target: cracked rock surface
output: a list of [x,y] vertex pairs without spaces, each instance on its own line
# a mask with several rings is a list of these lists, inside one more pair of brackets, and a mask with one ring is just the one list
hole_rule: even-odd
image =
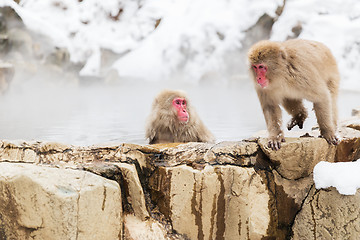
[[326,239],[359,239],[360,233],[360,190],[357,191],[356,195],[352,196],[347,196],[339,194],[335,188],[331,188],[324,190],[318,190],[312,189],[307,199],[306,200],[302,209],[296,217],[293,229],[293,239],[296,240],[301,239],[305,240]]

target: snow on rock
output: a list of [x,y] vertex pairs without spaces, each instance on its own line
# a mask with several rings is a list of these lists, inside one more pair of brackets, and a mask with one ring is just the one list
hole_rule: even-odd
[[[275,10],[282,4],[282,0],[263,0],[259,1],[243,0],[218,1],[214,0],[159,0],[127,1],[121,0],[99,1],[94,0],[80,1],[68,0],[64,1],[52,0],[45,1],[37,0],[22,0],[18,5],[10,0],[2,0],[0,6],[12,6],[23,20],[27,27],[50,37],[57,46],[65,47],[69,50],[72,62],[86,62],[80,75],[98,75],[101,67],[101,54],[100,49],[110,49],[119,54],[129,53],[119,59],[114,66],[121,76],[151,80],[158,80],[167,79],[180,71],[186,73],[184,77],[196,81],[208,71],[223,72],[225,67],[223,57],[228,51],[237,51],[241,46],[240,42],[244,36],[244,31],[254,24],[265,13],[275,17]],[[161,19],[159,27],[155,29],[155,23]]]
[[[114,66],[118,71],[121,76],[129,76],[151,80],[155,80],[168,79],[176,75],[180,74],[184,80],[195,81],[199,80],[205,74],[211,72],[224,73],[226,70],[224,59],[225,54],[234,51],[238,51],[241,47],[241,41],[245,35],[244,31],[256,23],[257,20],[265,13],[275,17],[275,12],[278,6],[282,5],[282,1],[274,0],[269,1],[233,0],[228,1],[208,0],[175,0],[166,7],[161,23],[156,31],[145,40],[139,47],[116,62]],[[244,58],[244,65],[246,61]]]
[[81,70],[81,75],[88,75],[95,76],[99,74],[101,63],[101,49],[109,49],[117,53],[121,54],[131,50],[137,45],[150,33],[154,30],[155,23],[159,16],[160,6],[162,1],[151,0],[145,1],[134,1],[112,0],[102,1],[90,0],[84,1],[66,0],[62,1],[54,0],[23,0],[18,4],[11,0],[1,0],[0,6],[10,6],[16,11],[28,28],[51,38],[56,46],[65,47],[69,50],[72,63],[85,62],[85,67]]
[[322,161],[317,164],[314,168],[313,175],[316,189],[334,187],[337,189],[340,194],[347,195],[354,195],[359,187],[360,189],[360,159],[354,162],[341,162],[333,163]]

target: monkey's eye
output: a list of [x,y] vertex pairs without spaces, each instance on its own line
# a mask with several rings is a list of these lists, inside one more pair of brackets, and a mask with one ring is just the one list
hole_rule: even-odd
[[185,100],[181,103],[184,105],[186,105],[186,101]]
[[255,66],[252,67],[256,70],[258,68]]
[[177,100],[174,102],[178,105],[180,105],[180,101],[178,100]]

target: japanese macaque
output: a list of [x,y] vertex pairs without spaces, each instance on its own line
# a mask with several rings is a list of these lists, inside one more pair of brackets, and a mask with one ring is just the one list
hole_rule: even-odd
[[337,144],[338,140],[335,134],[337,125],[337,101],[339,81],[340,79],[337,65],[335,60],[329,49],[320,42],[298,39],[281,42],[265,41],[261,41],[252,46],[248,53],[248,58],[250,65],[250,70],[261,105],[269,134],[269,139],[268,146],[274,150],[280,149],[281,143],[285,141],[284,135],[281,129],[282,123],[280,104],[292,117],[287,126],[290,131],[296,124],[301,129],[308,114],[302,103],[303,99],[313,102],[313,108],[315,112],[321,135],[330,144]]
[[146,127],[146,137],[149,141],[150,144],[162,143],[185,142],[214,142],[215,140],[211,132],[208,130],[200,119],[195,110],[191,105],[188,98],[184,92],[171,90],[164,90],[156,96],[153,102],[152,109]]

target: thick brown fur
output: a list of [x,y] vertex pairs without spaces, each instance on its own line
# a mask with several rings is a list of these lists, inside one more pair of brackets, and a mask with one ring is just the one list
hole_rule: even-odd
[[[280,148],[280,142],[285,141],[283,133],[281,129],[281,110],[279,106],[281,104],[292,117],[288,125],[289,130],[297,124],[301,129],[307,116],[307,112],[302,103],[303,99],[313,102],[315,112],[320,129],[321,134],[330,144],[337,144],[337,139],[335,135],[337,124],[337,104],[338,90],[340,78],[337,65],[335,59],[328,48],[320,42],[298,39],[281,42],[261,41],[252,46],[248,53],[248,57],[250,65],[250,71],[255,83],[255,87],[262,107],[269,134],[269,146],[274,149]],[[266,76],[269,81],[268,87],[263,88],[257,84],[256,75],[252,67],[253,64],[266,64],[268,68]]]
[[[185,93],[181,91],[169,90],[164,90],[156,96],[153,102],[151,112],[147,122],[146,131],[146,137],[149,141],[150,144],[162,143],[185,142],[214,142],[215,139],[211,132],[208,130],[200,119]],[[176,109],[172,105],[172,100],[177,97],[185,98],[187,103],[187,109],[189,116],[189,121],[186,123],[178,121]]]

